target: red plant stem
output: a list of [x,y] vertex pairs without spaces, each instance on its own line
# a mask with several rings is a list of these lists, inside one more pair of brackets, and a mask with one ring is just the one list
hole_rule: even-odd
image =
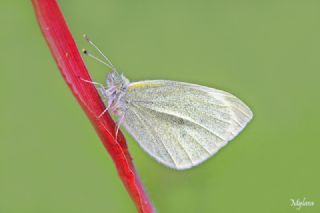
[[92,84],[84,82],[80,79],[92,80],[91,79],[82,59],[75,42],[65,21],[62,13],[56,1],[57,0],[32,0],[33,6],[41,29],[53,56],[64,79],[79,103],[87,115],[97,132],[103,144],[111,156],[116,166],[119,175],[140,213],[150,213],[154,212],[152,205],[142,185],[134,167],[132,160],[128,151],[125,139],[122,133],[119,132],[117,141],[115,138],[115,130],[116,126],[108,113],[106,113],[100,118],[98,118],[99,114],[106,108],[96,89]]

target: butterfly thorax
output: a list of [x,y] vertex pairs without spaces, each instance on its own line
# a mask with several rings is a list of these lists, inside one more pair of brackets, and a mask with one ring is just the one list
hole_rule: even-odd
[[107,83],[108,91],[108,106],[111,112],[115,114],[120,114],[120,113],[125,111],[125,104],[123,98],[128,89],[129,81],[123,74],[119,74],[116,70],[112,70],[108,75],[106,82]]

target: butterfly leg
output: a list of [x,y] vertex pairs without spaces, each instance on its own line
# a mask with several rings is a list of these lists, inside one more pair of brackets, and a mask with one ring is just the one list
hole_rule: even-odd
[[98,118],[100,118],[109,110],[110,106],[106,107],[104,111],[99,114]]
[[117,124],[116,133],[116,140],[118,136],[119,129],[121,125],[125,119],[126,112],[125,111],[119,120]]
[[[101,94],[106,98],[107,98],[113,93],[115,89],[114,87],[109,87],[111,88],[106,89],[103,84],[97,82],[86,80],[82,78],[79,78],[83,81],[87,83],[89,83],[97,86],[100,88],[98,88]],[[97,118],[101,118],[110,108],[111,106],[111,102],[109,102],[107,107],[104,110],[104,111],[99,114]]]
[[96,82],[87,80],[80,77],[80,80],[84,81],[84,82],[96,85],[102,87],[104,87],[103,84]]
[[84,82],[92,84],[98,87],[99,90],[102,95],[107,98],[113,91],[114,93],[114,88],[112,87],[108,89],[105,88],[103,84],[97,82],[86,80],[82,78],[79,79],[83,81],[84,81]]
[[106,88],[105,88],[103,84],[97,82],[86,80],[82,78],[79,79],[82,80],[84,82],[89,83],[95,85],[99,87],[100,93],[101,91],[103,95],[106,96],[108,95],[105,95]]

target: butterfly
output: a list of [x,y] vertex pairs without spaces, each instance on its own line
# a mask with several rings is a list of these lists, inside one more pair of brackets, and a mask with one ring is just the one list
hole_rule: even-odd
[[224,146],[241,132],[252,118],[253,114],[249,107],[241,100],[228,92],[199,85],[175,81],[165,80],[149,80],[134,82],[130,82],[123,74],[119,74],[111,62],[89,38],[85,35],[85,39],[105,58],[106,62],[94,56],[86,50],[82,51],[87,55],[103,63],[111,68],[106,80],[106,86],[101,84],[90,81],[86,82],[97,84],[100,92],[106,101],[107,106],[100,116],[107,111],[118,117],[118,129],[122,124],[127,131],[136,140],[143,150],[160,163],[168,167],[179,170],[188,169],[201,163],[216,153]]

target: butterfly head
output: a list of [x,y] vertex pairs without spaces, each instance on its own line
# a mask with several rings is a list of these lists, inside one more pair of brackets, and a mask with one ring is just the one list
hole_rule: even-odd
[[108,75],[106,82],[108,87],[109,88],[113,88],[117,91],[119,92],[122,91],[126,91],[128,87],[129,83],[129,81],[123,74],[119,74],[114,68]]

